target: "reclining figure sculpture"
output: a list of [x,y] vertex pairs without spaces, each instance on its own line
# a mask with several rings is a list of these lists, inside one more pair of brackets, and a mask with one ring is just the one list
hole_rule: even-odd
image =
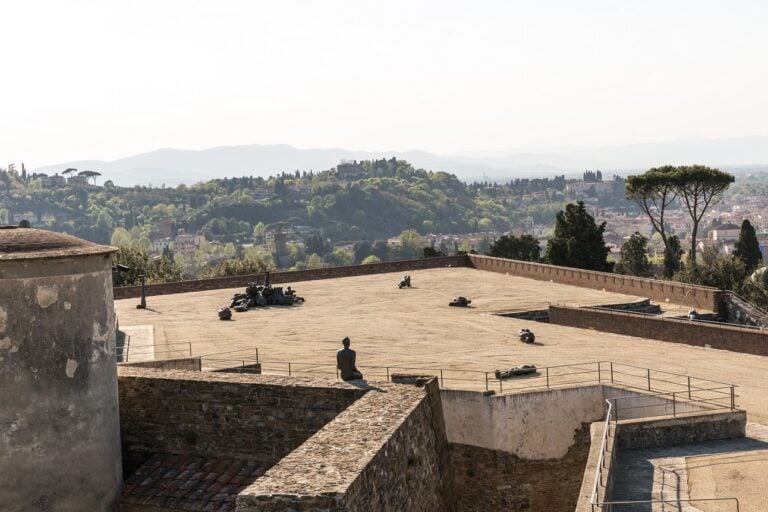
[[468,306],[471,302],[471,300],[467,299],[468,298],[462,296],[458,296],[453,299],[449,302],[449,306],[454,307],[468,307]]

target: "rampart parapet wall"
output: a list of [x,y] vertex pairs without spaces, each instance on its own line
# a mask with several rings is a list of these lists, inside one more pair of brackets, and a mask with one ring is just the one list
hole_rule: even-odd
[[719,349],[765,356],[768,355],[768,333],[759,328],[742,327],[735,325],[711,322],[692,321],[687,319],[673,318],[615,311],[598,308],[573,307],[552,305],[549,309],[549,322],[554,324],[639,337],[643,338]]
[[693,285],[670,281],[636,277],[604,272],[600,272],[531,262],[514,260],[477,255],[469,255],[471,266],[477,269],[508,274],[515,276],[624,294],[646,297],[657,302],[688,305],[692,305],[699,309],[720,312],[723,300],[721,291],[715,288]]
[[[283,284],[297,282],[358,276],[396,272],[407,272],[415,270],[448,267],[469,267],[470,263],[466,255],[451,256],[394,261],[361,265],[340,266],[314,269],[270,272],[270,282],[274,284]],[[245,287],[249,282],[264,283],[265,273],[254,274],[208,279],[203,279],[146,285],[146,296],[160,295],[229,288]],[[141,286],[114,287],[114,299],[136,298],[140,296]]]
[[371,390],[240,494],[237,499],[237,511],[242,512],[262,511],[283,512],[303,510],[365,512],[404,510],[419,512],[438,510],[455,511],[452,496],[452,474],[440,403],[440,396],[436,380],[431,380],[423,389],[408,385],[381,384]]

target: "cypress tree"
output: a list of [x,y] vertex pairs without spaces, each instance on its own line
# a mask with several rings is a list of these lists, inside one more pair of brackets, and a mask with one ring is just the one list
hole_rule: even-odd
[[756,236],[755,231],[749,220],[745,219],[742,223],[738,240],[735,245],[734,252],[735,257],[742,260],[745,266],[747,273],[753,272],[762,261],[762,256]]

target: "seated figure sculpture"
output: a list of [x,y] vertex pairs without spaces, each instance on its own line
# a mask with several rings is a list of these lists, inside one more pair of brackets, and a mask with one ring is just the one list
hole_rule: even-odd
[[362,374],[356,367],[356,355],[355,351],[349,348],[350,344],[350,337],[345,337],[342,341],[344,348],[337,352],[337,366],[340,371],[342,379],[346,381],[354,380],[363,378]]

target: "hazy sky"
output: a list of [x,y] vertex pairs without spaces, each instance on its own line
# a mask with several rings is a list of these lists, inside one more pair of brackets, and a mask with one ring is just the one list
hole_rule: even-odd
[[17,0],[0,3],[0,58],[4,73],[0,83],[0,164],[24,161],[30,167],[78,159],[113,159],[163,147],[199,149],[220,145],[285,143],[301,147],[402,150],[416,148],[442,153],[566,145],[593,146],[656,141],[691,136],[720,137],[768,134],[768,1],[572,1],[513,0],[265,1],[248,0],[52,1]]

